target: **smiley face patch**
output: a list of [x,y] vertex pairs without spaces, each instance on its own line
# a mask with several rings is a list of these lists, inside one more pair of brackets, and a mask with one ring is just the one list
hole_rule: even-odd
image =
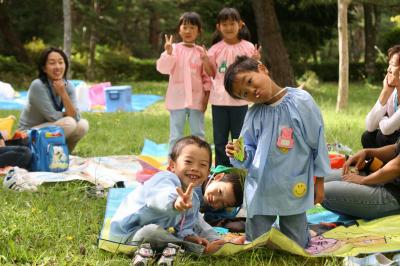
[[294,185],[292,189],[292,193],[295,197],[299,198],[303,197],[306,193],[307,191],[307,187],[305,183],[301,182],[299,182]]

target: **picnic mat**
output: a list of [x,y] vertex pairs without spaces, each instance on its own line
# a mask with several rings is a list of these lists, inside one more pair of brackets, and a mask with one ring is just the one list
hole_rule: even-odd
[[[137,182],[144,181],[156,173],[161,166],[159,163],[146,156],[140,156],[126,155],[124,156],[113,156],[101,157],[83,158],[74,156],[70,156],[70,165],[68,171],[59,173],[47,172],[28,172],[24,171],[18,178],[20,178],[34,186],[37,186],[47,182],[62,182],[76,180],[83,180],[106,188],[114,186],[116,182],[124,182],[125,187],[135,187]],[[5,174],[9,168],[4,168],[0,170],[0,174]]]
[[[218,256],[227,256],[262,246],[286,251],[290,253],[308,257],[325,256],[336,256],[340,257],[353,256],[360,254],[382,252],[391,252],[400,250],[400,215],[395,215],[369,221],[361,220],[353,221],[353,225],[345,226],[339,226],[311,239],[310,247],[305,250],[274,228],[249,244],[239,245],[230,243],[226,243],[222,248],[213,255]],[[109,240],[111,218],[126,195],[135,188],[111,188],[108,194],[105,216],[98,243],[99,248],[115,253],[118,252],[129,254],[135,251],[137,247],[121,243],[113,242]],[[335,214],[322,208],[321,205],[309,210],[307,214],[309,221],[316,224],[320,222],[333,222],[340,221],[342,218]]]
[[[132,94],[131,98],[132,102],[132,112],[136,112],[145,110],[147,107],[158,101],[163,98],[162,96],[149,94]],[[27,91],[20,91],[19,93],[19,97],[15,98],[11,100],[1,100],[0,98],[0,109],[5,110],[22,110],[24,107],[26,103],[27,97]]]

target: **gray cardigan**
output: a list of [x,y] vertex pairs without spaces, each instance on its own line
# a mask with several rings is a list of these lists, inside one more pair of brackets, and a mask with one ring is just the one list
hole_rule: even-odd
[[[51,97],[50,93],[47,86],[39,79],[35,79],[31,84],[29,88],[26,106],[25,107],[21,114],[19,122],[19,130],[25,130],[43,123],[56,121],[60,119],[64,116],[62,111],[57,111],[54,106]],[[73,104],[76,109],[77,103],[76,95],[74,87],[71,83],[67,81],[67,92]],[[55,96],[57,103],[61,104],[61,97]],[[53,88],[51,87],[54,95],[56,95]]]

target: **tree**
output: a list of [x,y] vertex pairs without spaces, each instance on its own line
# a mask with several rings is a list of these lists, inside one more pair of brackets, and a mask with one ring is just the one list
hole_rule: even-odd
[[351,1],[352,0],[338,0],[338,26],[339,48],[339,83],[337,101],[336,108],[336,112],[339,112],[347,106],[348,98],[349,70],[349,65],[348,42],[347,19],[347,15],[348,7]]
[[376,57],[375,47],[376,43],[376,38],[377,32],[379,25],[379,10],[376,4],[368,3],[363,3],[364,13],[364,18],[365,24],[364,22],[365,45],[365,68],[367,76],[372,77],[375,75],[376,71],[375,63]]
[[[70,0],[63,0],[63,8],[64,28],[64,41],[63,45],[64,49],[63,49],[67,56],[69,60],[70,66],[71,68],[72,61],[70,60],[71,52],[72,41],[71,22],[71,5]],[[71,70],[69,73],[68,71],[68,75],[71,76]]]
[[281,86],[291,86],[295,85],[293,69],[289,59],[289,55],[286,49],[281,32],[275,9],[273,0],[252,0],[252,5],[256,21],[258,38],[263,48],[262,56],[268,67],[275,82]]
[[7,7],[8,3],[9,2],[5,1],[4,2],[0,1],[0,31],[2,34],[4,38],[8,43],[10,48],[13,52],[17,59],[23,62],[30,64],[32,62],[31,61],[27,54],[22,42],[21,41],[15,29],[13,29],[11,21],[9,15],[9,10]]

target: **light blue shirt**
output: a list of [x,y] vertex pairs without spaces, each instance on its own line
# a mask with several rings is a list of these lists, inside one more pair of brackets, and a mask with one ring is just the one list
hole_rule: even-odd
[[174,226],[177,237],[182,239],[186,236],[195,234],[193,230],[195,221],[197,221],[200,206],[200,202],[196,193],[193,193],[193,197],[192,201],[193,207],[185,212],[178,212],[173,205],[178,196],[175,188],[182,186],[179,178],[174,173],[167,171],[160,171],[133,191],[126,197],[117,210],[111,221],[110,236],[110,240],[122,243],[129,241],[132,237],[142,226],[150,224],[155,224],[167,229]]
[[[324,129],[323,120],[319,109],[311,96],[304,90],[293,88],[287,88],[287,93],[280,102],[274,105],[255,104],[248,110],[241,133],[243,137],[247,156],[245,161],[241,162],[231,159],[231,163],[237,167],[244,167],[248,169],[248,174],[245,184],[245,197],[247,205],[247,214],[250,219],[255,215],[291,215],[303,213],[314,205],[314,176],[323,177],[330,173],[330,164],[324,136]],[[293,129],[293,147],[289,148],[286,152],[277,146],[278,138],[282,133],[282,128]]]

